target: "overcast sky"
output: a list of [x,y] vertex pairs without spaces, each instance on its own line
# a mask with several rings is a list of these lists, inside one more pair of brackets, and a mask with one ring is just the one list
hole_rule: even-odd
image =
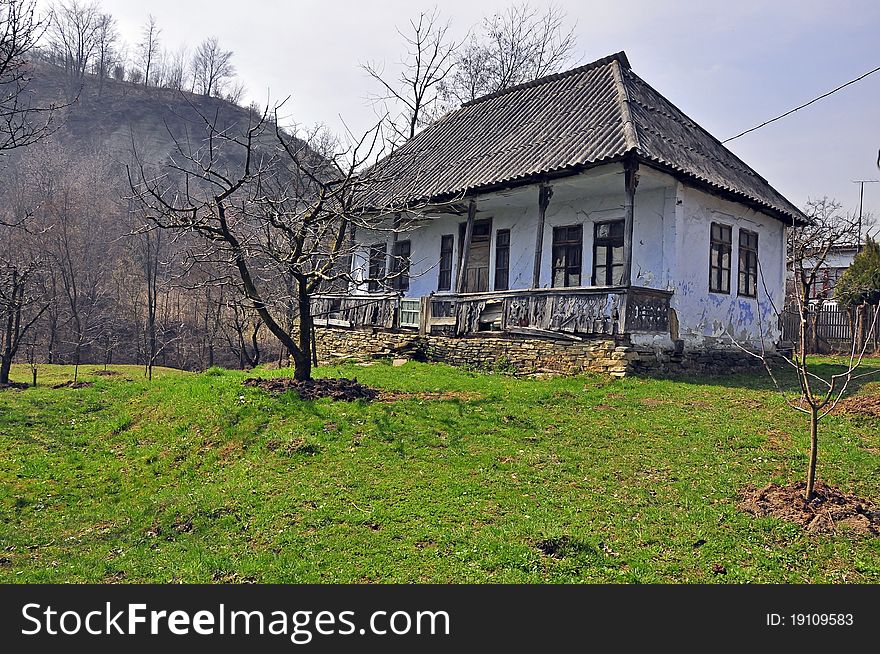
[[[715,136],[723,140],[807,101],[880,65],[880,3],[876,0],[741,0],[721,2],[710,0],[602,2],[590,0],[559,0],[558,4],[575,24],[581,64],[624,49],[635,72]],[[376,119],[367,97],[377,89],[358,65],[368,59],[393,67],[404,50],[394,28],[436,4],[406,0],[347,2],[336,0],[103,0],[104,7],[117,18],[124,39],[135,43],[148,12],[157,18],[164,47],[172,48],[216,34],[223,46],[235,52],[234,62],[252,100],[291,98],[288,111],[302,124],[324,123],[339,133],[345,123],[355,131],[367,129]],[[796,205],[802,206],[810,197],[834,196],[854,212],[858,204],[858,187],[851,179],[880,179],[876,164],[880,142],[880,72],[790,116],[727,145]],[[501,1],[449,0],[436,3],[459,37],[484,16],[509,4]],[[865,186],[865,209],[880,214],[880,183]]]

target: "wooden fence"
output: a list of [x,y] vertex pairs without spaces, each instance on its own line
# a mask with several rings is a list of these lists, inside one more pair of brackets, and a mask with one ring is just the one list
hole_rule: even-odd
[[[869,353],[877,350],[880,345],[880,318],[876,318],[878,307],[870,305],[863,305],[849,309],[842,308],[836,305],[825,305],[809,309],[806,315],[808,330],[807,346],[810,353],[822,353],[832,351],[852,349],[853,332],[856,338],[856,346],[859,350],[867,340]],[[783,340],[799,345],[801,317],[797,308],[786,308],[782,317]],[[815,319],[815,335],[810,326]],[[877,323],[872,330],[876,319]]]

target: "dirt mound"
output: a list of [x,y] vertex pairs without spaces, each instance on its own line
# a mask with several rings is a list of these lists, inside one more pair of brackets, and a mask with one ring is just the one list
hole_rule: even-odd
[[741,495],[740,509],[757,516],[772,516],[796,523],[808,532],[817,533],[837,532],[840,527],[862,535],[880,535],[880,511],[865,500],[848,494],[821,482],[817,482],[814,489],[814,498],[808,502],[804,499],[805,483],[803,481],[784,487],[772,483],[758,491],[753,487],[745,489]]
[[10,382],[8,383],[0,384],[0,391],[5,390],[21,390],[29,388],[30,386],[29,384],[16,382]]
[[873,394],[869,395],[859,395],[847,398],[840,401],[834,411],[841,413],[863,415],[880,418],[880,394]]
[[379,397],[380,391],[361,384],[354,379],[339,378],[335,379],[316,379],[305,381],[298,381],[288,377],[278,377],[266,379],[249,378],[242,383],[246,386],[258,388],[272,393],[295,392],[301,399],[308,400],[327,398],[344,401],[373,400]]
[[69,388],[74,389],[78,389],[90,387],[94,385],[94,383],[89,381],[68,381],[62,383],[56,384],[51,387],[54,389]]

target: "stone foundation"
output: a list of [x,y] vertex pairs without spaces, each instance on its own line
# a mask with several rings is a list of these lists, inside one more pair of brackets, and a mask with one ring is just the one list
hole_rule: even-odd
[[414,332],[318,327],[315,332],[319,363],[336,363],[346,360],[362,360],[385,357],[403,357],[426,361],[523,374],[545,373],[566,374],[597,372],[620,377],[630,374],[652,375],[709,374],[726,374],[763,368],[760,361],[738,350],[722,349],[676,353],[634,346],[627,337],[613,337],[605,336],[581,340],[504,336],[491,334],[460,337],[430,335],[424,336]]

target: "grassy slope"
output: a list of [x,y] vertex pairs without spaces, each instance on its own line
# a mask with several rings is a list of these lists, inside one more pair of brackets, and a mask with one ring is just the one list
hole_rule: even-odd
[[[322,368],[318,374],[352,376],[377,387],[407,391],[453,390],[478,395],[443,401],[408,399],[390,403],[309,403],[240,386],[244,373],[213,371],[197,375],[164,370],[150,385],[136,368],[118,367],[128,377],[95,378],[95,387],[80,390],[42,388],[0,392],[0,581],[59,582],[82,581],[443,582],[880,582],[880,538],[810,535],[776,519],[755,519],[736,510],[736,493],[743,485],[800,480],[806,464],[805,420],[788,410],[760,377],[730,377],[699,382],[587,377],[529,381],[467,372],[440,365],[408,363],[400,369],[389,366]],[[875,501],[880,495],[880,441],[876,420],[831,416],[823,425],[820,478]],[[537,540],[562,536],[572,539],[560,559],[543,556],[534,545]],[[69,369],[46,367],[43,382],[69,378]],[[13,376],[26,381],[29,370],[19,366]],[[713,565],[724,565],[727,575],[714,575]]]

